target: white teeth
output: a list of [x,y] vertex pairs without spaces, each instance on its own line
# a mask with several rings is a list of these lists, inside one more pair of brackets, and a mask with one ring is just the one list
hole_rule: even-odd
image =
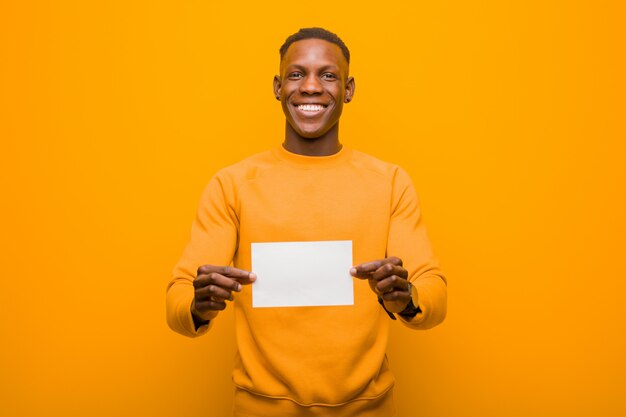
[[315,112],[319,111],[323,109],[323,107],[322,105],[312,104],[303,104],[297,106],[299,110],[304,111]]

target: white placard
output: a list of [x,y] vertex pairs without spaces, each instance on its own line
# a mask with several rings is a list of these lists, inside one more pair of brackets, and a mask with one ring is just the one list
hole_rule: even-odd
[[352,266],[352,241],[312,241],[308,242],[287,242],[251,243],[252,271],[257,275],[257,279],[252,285],[252,307],[328,306],[335,305],[354,305],[353,277],[348,273]]

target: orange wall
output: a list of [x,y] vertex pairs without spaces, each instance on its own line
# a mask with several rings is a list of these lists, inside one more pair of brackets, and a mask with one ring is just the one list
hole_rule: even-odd
[[397,377],[397,401],[402,416],[614,416],[626,414],[625,310],[626,162],[625,7],[623,1],[529,1],[513,2],[384,2],[384,8],[359,2],[246,4],[219,2],[114,1],[102,2],[1,2],[0,7],[0,164],[3,191],[1,247],[2,264],[0,370],[0,414],[4,416],[227,416],[233,396],[229,375],[234,349],[231,312],[223,314],[211,335],[191,341],[168,330],[164,316],[165,285],[186,241],[201,189],[216,169],[281,142],[284,118],[270,88],[278,63],[278,48],[286,36],[304,26],[321,25],[338,32],[351,49],[357,88],[354,102],[345,108],[340,137],[351,146],[405,166],[415,180],[434,247],[449,278],[449,317],[442,327],[416,333],[394,324],[388,353]]

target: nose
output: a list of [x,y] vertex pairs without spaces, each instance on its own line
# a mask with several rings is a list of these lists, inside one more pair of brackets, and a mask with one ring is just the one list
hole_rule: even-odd
[[322,89],[320,81],[315,75],[311,74],[306,76],[300,85],[300,89],[301,93],[308,94],[320,94],[322,91]]

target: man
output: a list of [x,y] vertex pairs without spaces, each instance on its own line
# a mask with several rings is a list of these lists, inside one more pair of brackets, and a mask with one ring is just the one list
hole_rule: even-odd
[[[356,82],[349,74],[349,50],[335,34],[319,28],[308,28],[290,36],[280,50],[280,74],[274,77],[274,92],[287,119],[283,146],[251,157],[218,172],[205,188],[192,229],[191,239],[173,273],[167,294],[167,315],[170,328],[192,338],[207,332],[217,315],[232,300],[235,311],[237,350],[233,379],[235,386],[234,416],[395,416],[392,392],[394,381],[385,356],[389,323],[397,318],[410,328],[425,329],[441,323],[446,313],[446,282],[434,258],[421,216],[417,195],[407,174],[400,168],[342,146],[339,140],[339,121],[344,104],[353,100]],[[355,265],[349,271],[354,279],[354,306],[332,306],[252,308],[252,293],[257,276],[251,269],[251,245],[255,242],[298,242],[352,240]]]

